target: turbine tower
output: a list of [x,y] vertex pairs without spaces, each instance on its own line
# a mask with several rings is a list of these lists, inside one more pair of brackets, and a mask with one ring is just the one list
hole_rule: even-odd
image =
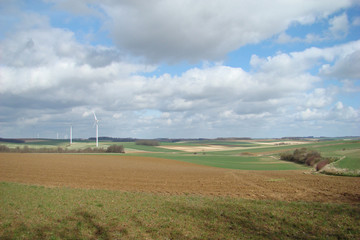
[[70,146],[72,143],[72,125],[70,125]]
[[95,120],[94,125],[96,125],[96,147],[98,147],[98,123],[99,121],[96,116],[95,112],[93,112],[94,118]]

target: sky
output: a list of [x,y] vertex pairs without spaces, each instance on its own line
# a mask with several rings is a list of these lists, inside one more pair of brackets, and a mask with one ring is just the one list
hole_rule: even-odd
[[145,138],[201,138],[234,137],[273,138],[291,136],[360,136],[360,0],[195,0],[16,0],[0,0],[0,138],[69,138],[69,128],[73,127],[73,138],[86,138],[95,136],[93,111],[99,120],[99,136]]

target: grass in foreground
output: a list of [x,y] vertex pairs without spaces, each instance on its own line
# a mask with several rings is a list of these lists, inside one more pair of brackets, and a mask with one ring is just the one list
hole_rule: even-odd
[[49,188],[11,183],[0,183],[0,239],[170,239],[304,239],[360,239],[360,205],[308,203],[302,202],[258,201],[215,197],[190,196],[174,196],[99,190],[84,190],[64,188]]

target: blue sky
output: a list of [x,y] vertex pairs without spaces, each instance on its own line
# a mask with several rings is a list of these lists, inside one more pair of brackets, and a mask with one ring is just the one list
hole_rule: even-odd
[[178,138],[318,136],[335,136],[360,135],[360,0],[283,1],[249,0],[233,1],[229,0],[193,1],[188,0],[148,1],[45,0],[41,1],[0,0],[0,137],[29,137],[68,138],[69,125],[73,125],[73,137],[86,138],[95,136],[93,110],[100,120],[99,136],[149,138],[165,137]]

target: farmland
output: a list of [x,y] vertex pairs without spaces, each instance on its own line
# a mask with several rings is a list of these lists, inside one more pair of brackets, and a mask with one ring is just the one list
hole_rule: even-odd
[[[231,238],[260,239],[266,237],[282,239],[292,238],[307,239],[311,238],[330,239],[358,239],[360,235],[360,228],[357,223],[360,219],[360,178],[314,174],[312,169],[298,164],[279,160],[279,153],[304,147],[318,150],[322,155],[342,159],[333,164],[342,168],[359,169],[360,145],[359,141],[337,140],[328,141],[271,141],[267,140],[245,141],[208,141],[164,142],[157,146],[149,146],[137,145],[133,142],[116,143],[125,147],[126,154],[0,153],[0,205],[5,206],[0,212],[0,238],[9,239],[118,239],[162,239],[166,238],[179,239],[227,239]],[[76,142],[70,147],[65,141],[49,141],[43,142],[30,142],[22,144],[10,143],[6,145],[13,148],[19,147],[78,148],[84,149],[95,146],[93,142]],[[101,147],[109,147],[113,142],[101,142]]]
[[242,171],[204,166],[184,162],[151,157],[91,155],[51,154],[18,154],[11,153],[0,155],[0,181],[17,182],[54,187],[65,187],[114,190],[174,194],[194,194],[236,197],[240,198],[303,201],[307,200],[325,202],[353,202],[359,200],[359,194],[360,178],[351,179],[342,177],[328,177],[304,174],[303,170],[281,171]]

